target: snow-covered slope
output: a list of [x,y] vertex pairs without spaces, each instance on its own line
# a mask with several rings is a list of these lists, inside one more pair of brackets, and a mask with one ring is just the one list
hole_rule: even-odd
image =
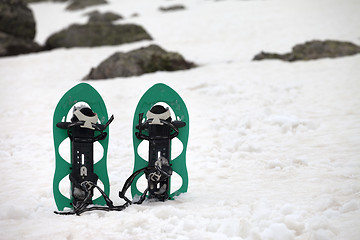
[[[0,116],[2,136],[0,140],[0,239],[277,239],[352,239],[358,239],[360,222],[360,55],[343,58],[291,63],[276,61],[251,62],[252,57],[262,50],[282,52],[289,51],[293,45],[314,39],[331,39],[351,41],[360,45],[360,3],[356,0],[319,0],[219,1],[111,0],[110,4],[75,12],[66,12],[64,3],[39,3],[31,5],[37,21],[37,41],[43,43],[50,34],[72,23],[84,23],[87,19],[82,14],[95,9],[118,12],[126,18],[120,22],[138,23],[145,27],[155,40],[110,47],[64,49],[0,59]],[[172,201],[131,206],[121,212],[92,212],[79,216],[59,216],[52,213],[56,208],[52,194],[52,181],[54,169],[54,152],[52,140],[52,115],[58,100],[70,88],[77,84],[87,72],[115,51],[128,51],[154,42],[167,50],[179,52],[201,66],[188,71],[154,73],[136,77],[89,82],[103,97],[110,114],[115,114],[115,119],[111,126],[108,166],[112,198],[117,205],[124,203],[116,196],[127,177],[131,174],[133,165],[131,125],[135,107],[142,94],[155,83],[162,82],[174,88],[183,98],[189,110],[191,124],[188,151],[189,191]],[[163,13],[157,7],[170,5],[181,2],[188,8],[183,11]],[[137,12],[139,17],[130,17]]]

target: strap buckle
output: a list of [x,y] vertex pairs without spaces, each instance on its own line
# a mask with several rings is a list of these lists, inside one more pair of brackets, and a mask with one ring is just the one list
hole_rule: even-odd
[[159,182],[161,178],[161,173],[157,171],[155,172],[153,172],[149,174],[149,177],[151,181],[155,182]]
[[90,181],[82,181],[84,182],[80,183],[80,185],[83,189],[84,191],[88,192],[95,187],[94,183]]

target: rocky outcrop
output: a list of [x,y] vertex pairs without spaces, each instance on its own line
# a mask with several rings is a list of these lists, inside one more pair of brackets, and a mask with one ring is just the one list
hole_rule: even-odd
[[47,49],[50,49],[63,47],[67,48],[76,47],[89,47],[109,45],[116,45],[138,41],[143,40],[151,40],[151,37],[141,26],[133,24],[127,24],[117,25],[98,23],[89,23],[84,25],[75,24],[65,29],[50,36],[47,40],[45,45]]
[[65,2],[69,0],[23,0],[23,2],[28,3],[44,2],[50,1],[55,2]]
[[0,3],[0,56],[7,56],[16,55],[24,53],[35,52],[40,50],[40,46],[33,41],[36,31],[35,20],[32,12],[22,0],[1,0]]
[[99,11],[95,11],[85,14],[90,17],[89,18],[88,22],[91,23],[111,23],[114,21],[119,20],[124,18],[121,15],[111,12],[100,13]]
[[176,4],[178,5],[173,5],[165,7],[159,7],[159,10],[163,12],[168,12],[173,11],[184,10],[186,9],[184,5]]
[[66,9],[69,10],[73,11],[74,10],[78,10],[83,9],[87,7],[104,4],[107,4],[107,1],[103,0],[71,0],[71,1],[67,7]]
[[35,27],[35,20],[32,11],[27,6],[27,5],[20,0],[0,0],[0,31],[11,35],[16,37],[30,39],[34,39],[36,30]]
[[127,53],[117,52],[102,62],[101,62],[99,66],[91,69],[89,74],[84,77],[84,80],[99,79],[106,79],[120,77],[126,77],[135,76],[158,71],[173,71],[189,69],[195,67],[195,64],[187,61],[178,53],[174,52],[168,52],[157,45],[150,45],[150,46],[134,50]]
[[262,52],[256,55],[252,60],[277,59],[292,62],[292,61],[307,60],[311,60],[323,58],[334,58],[352,55],[360,53],[360,47],[350,42],[348,42],[329,40],[322,41],[316,40],[306,42],[303,44],[298,44],[292,48],[292,52],[283,54],[272,53]]
[[5,33],[0,32],[0,57],[6,56],[10,56],[35,52],[41,51],[41,46],[35,42],[29,39],[15,37],[11,35],[9,35]]

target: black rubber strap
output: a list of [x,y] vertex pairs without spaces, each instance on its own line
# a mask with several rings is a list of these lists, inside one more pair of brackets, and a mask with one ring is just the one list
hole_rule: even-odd
[[[111,200],[100,187],[96,185],[91,182],[88,182],[88,187],[83,184],[81,184],[81,186],[86,193],[86,197],[85,198],[80,205],[81,206],[75,207],[75,205],[73,210],[68,212],[62,212],[54,211],[54,213],[61,215],[79,215],[85,212],[96,210],[111,211],[122,211],[130,204],[126,203],[123,205],[118,206],[114,206],[112,201]],[[101,194],[105,200],[107,206],[95,206],[87,207],[90,205],[86,202],[91,198],[91,192],[94,188],[98,189]]]
[[145,167],[136,171],[128,178],[124,184],[123,188],[122,189],[119,193],[119,197],[124,199],[128,204],[134,203],[125,196],[126,192],[131,185],[137,175],[141,174],[140,173],[145,171],[149,169],[149,167]]

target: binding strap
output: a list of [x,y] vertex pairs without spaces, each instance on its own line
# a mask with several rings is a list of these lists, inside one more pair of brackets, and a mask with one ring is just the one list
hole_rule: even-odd
[[[79,215],[84,212],[95,210],[114,211],[120,211],[124,209],[128,206],[128,202],[120,206],[114,206],[113,203],[103,190],[95,184],[98,178],[96,174],[92,177],[91,181],[84,181],[80,183],[78,179],[70,173],[70,179],[73,184],[85,193],[83,197],[79,200],[80,204],[73,205],[73,211],[54,211],[54,213],[62,215]],[[105,125],[94,123],[95,118],[93,119],[85,119],[79,112],[76,116],[81,121],[73,122],[61,122],[56,124],[58,128],[66,129],[69,137],[71,141],[87,143],[92,143],[103,139],[108,135],[104,131],[114,119],[113,114],[110,118]],[[73,137],[70,130],[72,128],[76,126],[84,127],[95,131],[99,131],[101,133],[97,136],[92,138],[85,138],[85,139]],[[100,192],[105,201],[107,206],[94,206],[88,207],[91,203],[91,199],[93,195],[93,190],[96,188]]]
[[[76,207],[71,211],[61,211],[63,212],[58,211],[54,211],[54,213],[61,215],[79,215],[85,212],[90,211],[96,210],[111,211],[122,211],[130,204],[126,203],[124,205],[118,206],[114,206],[112,201],[111,200],[99,186],[90,181],[85,181],[80,184],[81,188],[85,191],[86,195],[86,196],[80,205]],[[92,192],[94,188],[95,188],[100,192],[103,197],[105,201],[107,206],[93,206],[89,207],[87,206],[91,205],[86,202],[91,199],[92,195]]]
[[129,204],[140,204],[145,200],[147,192],[148,192],[148,187],[141,196],[139,200],[136,202],[134,202],[130,200],[125,196],[126,192],[131,185],[134,180],[136,176],[143,172],[150,169],[150,167],[145,167],[143,168],[138,170],[133,173],[126,181],[122,189],[119,193],[119,197],[123,199]]

